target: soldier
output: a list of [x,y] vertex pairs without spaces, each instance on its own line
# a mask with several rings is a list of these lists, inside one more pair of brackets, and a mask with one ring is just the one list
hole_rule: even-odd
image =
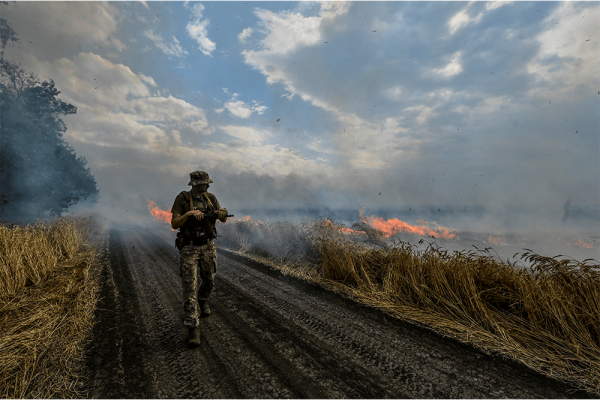
[[176,198],[171,210],[173,214],[171,224],[173,229],[179,228],[176,245],[180,253],[179,266],[182,279],[184,310],[185,314],[184,325],[189,328],[189,337],[188,342],[190,347],[196,347],[200,345],[199,317],[209,317],[210,311],[207,301],[214,285],[213,281],[216,273],[216,248],[212,241],[216,236],[215,218],[206,217],[206,212],[216,212],[218,218],[221,222],[225,222],[227,218],[227,210],[222,208],[214,195],[206,191],[212,181],[207,173],[202,171],[190,172],[191,181],[187,184],[192,186],[192,191],[182,191]]

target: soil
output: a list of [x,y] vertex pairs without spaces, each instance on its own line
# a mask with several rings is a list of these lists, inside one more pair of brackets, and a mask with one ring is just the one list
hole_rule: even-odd
[[91,398],[595,398],[591,394],[534,372],[522,365],[493,355],[489,356],[473,347],[439,335],[424,328],[391,318],[380,311],[363,306],[338,294],[281,273],[237,254],[219,249],[216,283],[209,302],[213,315],[201,320],[201,346],[195,349],[188,348],[181,301],[181,282],[178,270],[178,252],[173,246],[148,231],[119,228],[110,230],[102,273],[103,285],[92,339],[87,354],[88,379],[85,390]]

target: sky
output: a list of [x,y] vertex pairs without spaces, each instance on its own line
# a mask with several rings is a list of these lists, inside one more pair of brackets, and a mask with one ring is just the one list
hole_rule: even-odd
[[54,79],[62,100],[77,106],[77,114],[62,117],[68,129],[63,138],[87,161],[101,191],[97,208],[115,217],[141,221],[149,218],[147,199],[168,211],[179,191],[188,190],[189,172],[206,170],[214,182],[209,189],[229,211],[311,208],[365,210],[411,207],[484,207],[498,224],[509,209],[551,210],[538,218],[559,227],[565,203],[570,197],[572,208],[591,209],[597,222],[600,199],[600,2],[257,2],[12,2],[0,6],[0,12],[21,39],[5,51],[7,57],[44,80]]

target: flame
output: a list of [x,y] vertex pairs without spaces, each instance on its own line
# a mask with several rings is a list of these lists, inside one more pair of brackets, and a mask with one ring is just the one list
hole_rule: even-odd
[[[157,220],[171,224],[172,215],[170,211],[162,210],[152,201],[151,200],[147,200],[147,204],[150,214],[154,216]],[[174,231],[177,229],[171,229]]]
[[503,238],[495,238],[491,236],[490,236],[488,240],[488,242],[496,245],[505,244],[506,244],[505,239]]
[[246,216],[245,220],[246,218],[246,221],[251,221],[251,217],[250,216]]
[[331,227],[340,231],[344,233],[357,234],[361,234],[366,235],[366,233],[361,231],[357,231],[352,229],[343,227],[333,224],[333,223],[329,218],[325,223],[326,226]]
[[584,248],[593,248],[594,245],[593,244],[589,244],[580,239],[578,241],[574,242],[569,241],[568,243],[572,245],[573,245]]
[[417,221],[425,226],[413,226],[396,218],[384,220],[384,218],[372,216],[364,216],[364,208],[360,210],[359,217],[363,223],[365,223],[382,232],[384,237],[388,238],[395,235],[400,232],[406,232],[423,236],[432,236],[436,238],[441,237],[448,239],[457,238],[458,231],[453,231],[449,228],[439,227],[435,229],[428,228],[429,222],[422,220]]

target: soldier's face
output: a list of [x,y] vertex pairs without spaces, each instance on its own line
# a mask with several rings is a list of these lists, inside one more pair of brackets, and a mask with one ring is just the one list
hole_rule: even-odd
[[193,188],[197,188],[195,189],[201,192],[207,191],[207,190],[209,186],[208,184],[201,184],[199,185],[194,185]]

